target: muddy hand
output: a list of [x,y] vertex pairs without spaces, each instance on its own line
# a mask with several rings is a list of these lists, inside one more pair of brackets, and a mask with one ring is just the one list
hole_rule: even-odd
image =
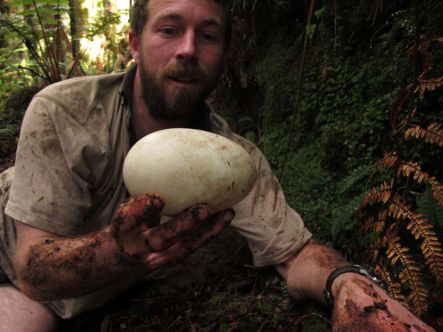
[[173,219],[163,224],[144,232],[145,244],[148,249],[148,253],[142,259],[145,266],[151,269],[155,269],[165,264],[176,261],[188,255],[204,245],[213,238],[219,235],[233,219],[235,214],[233,210],[227,209],[210,216],[207,205],[197,205],[188,209]]
[[183,212],[166,223],[159,225],[162,210],[164,206],[163,200],[157,195],[144,194],[136,198],[132,198],[126,203],[120,206],[114,215],[111,227],[112,235],[119,246],[121,254],[132,263],[144,265],[150,269],[154,269],[169,262],[178,260],[206,244],[210,239],[219,235],[234,217],[234,211],[229,209],[210,215],[208,206],[204,204],[196,205],[187,209]]
[[118,208],[113,217],[111,225],[111,231],[114,238],[120,247],[120,251],[123,253],[136,258],[145,251],[144,239],[142,233],[150,228],[157,226],[159,224],[161,216],[161,212],[164,206],[163,200],[158,195],[144,194],[135,198],[131,198],[125,203]]
[[365,278],[357,275],[348,273],[343,275],[342,280],[336,279],[336,293],[333,312],[333,331],[369,331],[373,332],[386,331],[415,331],[413,332],[423,331],[430,332],[434,330],[419,319],[397,301],[389,297],[386,292]]

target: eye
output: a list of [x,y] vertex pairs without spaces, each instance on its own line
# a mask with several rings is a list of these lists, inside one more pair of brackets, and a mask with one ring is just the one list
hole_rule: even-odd
[[158,31],[162,34],[167,37],[173,37],[178,35],[179,33],[178,29],[175,28],[171,26],[164,26],[158,29]]
[[203,32],[201,36],[201,40],[206,43],[214,43],[218,41],[218,37],[217,34],[212,33],[208,32]]

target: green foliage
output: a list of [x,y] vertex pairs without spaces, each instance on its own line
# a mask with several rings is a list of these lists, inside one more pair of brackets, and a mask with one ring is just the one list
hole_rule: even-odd
[[[376,11],[373,3],[366,1],[344,5],[339,1],[334,9],[331,2],[316,8],[312,25],[305,30],[302,15],[298,14],[296,20],[288,14],[301,8],[293,1],[267,1],[257,6],[255,16],[256,35],[244,38],[255,42],[246,44],[249,49],[243,50],[241,54],[253,54],[247,60],[246,75],[254,90],[260,93],[259,99],[263,100],[258,116],[245,113],[236,114],[231,120],[235,122],[246,117],[258,119],[258,144],[268,158],[275,174],[279,173],[286,152],[288,157],[284,175],[280,180],[290,205],[300,213],[308,227],[316,237],[337,247],[350,258],[356,258],[362,248],[372,243],[378,235],[372,231],[361,235],[358,242],[348,240],[356,236],[360,226],[355,219],[356,209],[369,189],[386,177],[385,172],[374,172],[373,163],[380,158],[388,142],[387,138],[393,117],[392,105],[401,88],[411,81],[415,70],[406,51],[415,43],[416,33],[415,11],[413,7],[396,3],[385,4],[383,11]],[[441,93],[418,100],[419,114],[417,123],[432,119],[442,118],[443,107]],[[425,156],[426,169],[432,169],[441,174],[442,155],[426,146],[419,148],[405,147],[403,153]],[[298,82],[304,34],[306,30],[312,41],[308,44],[304,78],[302,82]],[[294,114],[295,92],[300,83],[303,97]],[[286,149],[290,125],[295,120],[295,134],[293,140]],[[441,56],[432,60],[431,71],[438,71],[442,66]],[[428,8],[439,5],[434,1],[424,1],[422,5]],[[428,31],[428,21],[423,19],[420,31]],[[239,100],[230,104],[247,110]],[[243,126],[232,126],[244,134]],[[431,12],[418,11],[424,16]]]
[[93,19],[93,24],[85,31],[85,35],[88,39],[92,39],[95,36],[99,34],[104,34],[109,38],[113,31],[113,28],[120,23],[120,17],[119,13],[104,9],[104,10],[99,11],[99,15]]
[[117,28],[121,22],[121,16],[123,13],[107,7],[107,1],[101,1],[103,7],[92,20],[92,23],[84,30],[85,37],[90,40],[97,36],[103,36],[105,41],[103,45],[104,51],[103,59],[99,59],[99,63],[95,63],[95,69],[93,66],[88,67],[91,72],[96,73],[106,73],[124,70],[126,67],[127,60],[120,64],[116,64],[123,56],[128,58],[128,46],[126,30],[129,28],[127,24],[123,25],[122,31]]
[[295,65],[294,61],[297,53],[295,45],[285,44],[287,40],[285,36],[275,36],[267,49],[266,54],[263,54],[251,68],[251,73],[255,78],[263,91],[264,104],[262,114],[263,118],[261,132],[266,133],[271,130],[271,126],[289,115],[293,101],[293,95],[296,85],[296,76],[294,75]]
[[439,206],[428,185],[424,192],[417,200],[417,211],[424,214],[436,227],[439,231],[440,235],[443,231],[443,207]]
[[[372,172],[372,164],[380,154],[383,137],[389,127],[389,107],[397,90],[402,54],[397,46],[388,50],[385,42],[381,42],[375,50],[370,50],[369,54],[358,54],[351,59],[339,57],[331,58],[321,61],[310,60],[303,84],[303,99],[299,109],[300,115],[296,125],[296,137],[289,151],[285,151],[285,143],[288,132],[288,122],[292,121],[291,114],[296,84],[299,42],[295,41],[288,45],[288,40],[277,34],[271,41],[266,53],[252,66],[251,71],[264,93],[264,125],[262,129],[263,134],[259,143],[277,175],[284,152],[289,154],[286,176],[281,181],[289,202],[303,217],[309,228],[322,240],[344,248],[346,252],[352,252],[352,245],[346,242],[356,227],[354,216],[355,209],[371,182],[367,178]],[[324,9],[319,17],[325,16]],[[287,118],[282,122],[277,121]]]
[[66,56],[66,50],[68,42],[64,28],[63,19],[66,15],[68,11],[68,4],[66,0],[46,0],[37,2],[33,0],[13,2],[15,13],[1,14],[0,19],[0,25],[9,36],[14,37],[20,43],[26,47],[29,58],[20,68],[29,71],[34,76],[47,84],[59,81],[64,78],[70,76],[77,65],[75,58],[71,67],[67,69]]
[[302,215],[305,220],[307,225],[318,238],[324,241],[328,239],[327,235],[330,233],[330,207],[333,202],[334,183],[322,164],[324,156],[324,151],[319,150],[320,146],[318,143],[311,146],[299,149],[291,154],[288,160],[286,175],[284,179],[280,179],[286,195],[289,204]]

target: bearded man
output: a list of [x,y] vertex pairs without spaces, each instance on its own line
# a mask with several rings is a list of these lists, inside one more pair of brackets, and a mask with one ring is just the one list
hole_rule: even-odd
[[[325,304],[324,292],[333,306],[333,328],[340,331],[360,329],[367,331],[432,331],[428,327],[393,299],[359,268],[349,264],[334,250],[315,243],[298,214],[287,205],[280,187],[262,153],[251,143],[231,131],[225,121],[208,108],[205,99],[217,83],[225,51],[228,31],[228,6],[223,0],[140,0],[135,3],[129,43],[136,65],[126,73],[72,79],[49,86],[35,96],[25,115],[18,147],[15,167],[1,174],[2,212],[0,216],[0,256],[2,284],[0,288],[0,331],[56,331],[59,318],[69,318],[102,305],[137,282],[196,251],[229,226],[247,239],[255,266],[274,265],[287,283],[290,294],[297,299],[308,297]],[[259,174],[256,184],[249,195],[238,205],[211,216],[205,203],[191,207],[170,220],[161,219],[161,213],[164,203],[161,197],[148,193],[129,200],[122,178],[122,165],[129,148],[142,137],[155,131],[175,127],[188,127],[212,131],[240,143],[253,157]],[[365,312],[364,308],[381,302],[380,310]],[[192,236],[197,231],[202,237]]]

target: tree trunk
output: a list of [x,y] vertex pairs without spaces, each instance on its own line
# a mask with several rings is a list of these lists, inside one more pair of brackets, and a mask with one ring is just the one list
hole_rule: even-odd
[[69,0],[69,6],[70,28],[71,39],[72,51],[72,55],[75,60],[77,58],[80,47],[80,42],[78,28],[77,15],[77,6],[81,6],[81,4],[76,0]]

